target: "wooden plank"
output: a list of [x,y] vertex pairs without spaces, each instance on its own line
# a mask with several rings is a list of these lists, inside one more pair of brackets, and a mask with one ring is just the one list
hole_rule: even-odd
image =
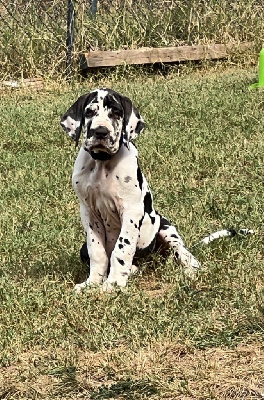
[[160,63],[203,60],[224,58],[228,56],[228,52],[233,47],[241,51],[243,51],[252,46],[251,43],[247,43],[245,42],[236,47],[231,45],[217,44],[208,45],[186,46],[159,48],[141,48],[133,50],[103,51],[94,51],[83,53],[81,59],[81,69],[84,69],[98,67],[115,66],[125,64],[149,64]]
[[42,78],[40,77],[36,77],[38,78],[27,78],[20,80],[16,80],[2,81],[1,84],[3,86],[14,88],[29,87],[38,89],[42,89],[44,87],[44,83]]

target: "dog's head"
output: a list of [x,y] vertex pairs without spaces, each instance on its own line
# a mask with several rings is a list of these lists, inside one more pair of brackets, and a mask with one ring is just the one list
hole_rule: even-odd
[[83,127],[84,133],[83,148],[91,154],[94,159],[107,160],[118,151],[122,143],[128,146],[129,141],[137,137],[144,127],[144,122],[138,111],[129,98],[125,97],[118,93],[110,89],[98,89],[80,97],[68,110],[61,120],[61,125],[71,138],[75,140],[77,146]]

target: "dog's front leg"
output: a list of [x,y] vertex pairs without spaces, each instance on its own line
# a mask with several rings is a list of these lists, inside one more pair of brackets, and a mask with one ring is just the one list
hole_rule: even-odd
[[140,225],[142,221],[142,213],[137,213],[133,214],[129,213],[129,214],[123,216],[123,221],[120,234],[111,255],[110,262],[110,271],[108,277],[103,286],[103,290],[107,291],[111,291],[111,290],[115,284],[121,287],[125,287],[127,283],[129,277],[134,271],[134,267],[132,264],[134,255],[135,255],[139,232]]
[[75,286],[75,291],[79,292],[80,290],[86,286],[102,284],[104,278],[106,278],[109,261],[105,248],[105,231],[102,223],[99,219],[92,215],[86,210],[85,211],[81,209],[81,215],[83,224],[87,233],[87,245],[88,253],[90,261],[90,274],[87,280]]

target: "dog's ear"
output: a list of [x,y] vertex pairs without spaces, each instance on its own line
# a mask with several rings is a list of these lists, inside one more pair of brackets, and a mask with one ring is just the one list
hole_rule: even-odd
[[132,103],[130,99],[124,96],[120,95],[120,99],[124,112],[124,118],[123,135],[124,135],[123,139],[125,143],[128,143],[131,139],[135,139],[141,132],[144,128],[145,125],[143,119],[139,113],[137,109]]
[[77,147],[84,122],[84,111],[85,107],[93,98],[97,96],[97,92],[91,92],[91,93],[80,96],[76,102],[71,106],[61,119],[60,123],[62,127],[73,140],[75,140]]

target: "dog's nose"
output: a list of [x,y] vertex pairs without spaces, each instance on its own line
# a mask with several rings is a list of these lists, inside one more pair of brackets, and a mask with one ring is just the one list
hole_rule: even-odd
[[90,134],[94,136],[98,139],[102,139],[107,138],[105,137],[109,134],[109,130],[105,127],[97,127],[99,128],[92,129],[90,130]]

